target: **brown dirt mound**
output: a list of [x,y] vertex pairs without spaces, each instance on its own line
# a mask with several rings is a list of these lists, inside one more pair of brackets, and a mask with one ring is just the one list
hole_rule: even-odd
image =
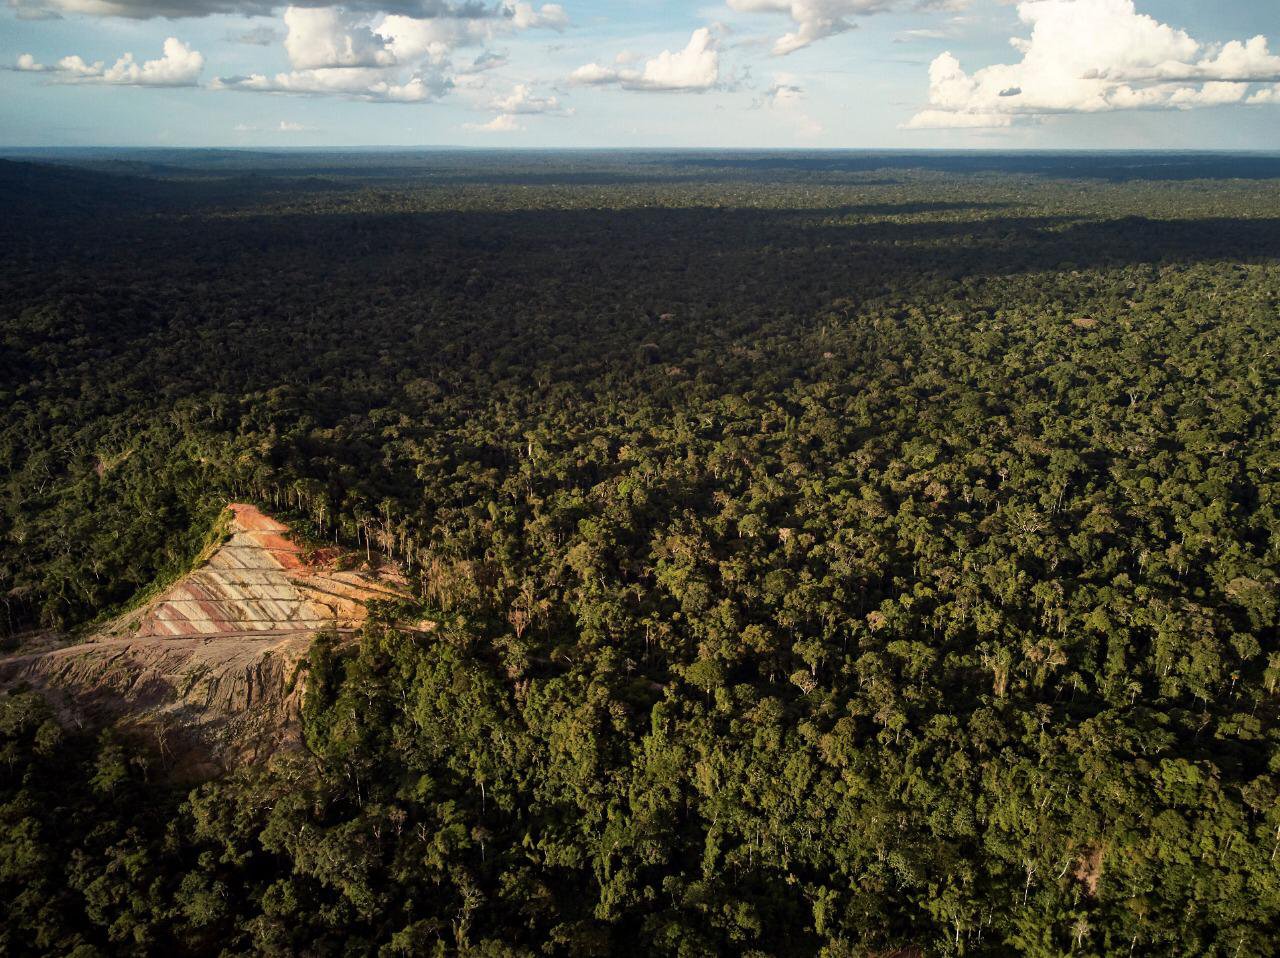
[[395,570],[344,571],[338,568],[342,555],[330,548],[309,557],[289,536],[287,527],[248,504],[231,504],[230,537],[197,568],[141,608],[119,618],[81,644],[42,648],[0,659],[0,687],[24,683],[48,692],[67,716],[78,722],[107,720],[152,731],[173,754],[175,768],[203,774],[264,758],[299,741],[299,709],[304,682],[298,670],[317,634],[328,628],[349,636],[367,619],[367,601],[408,597],[406,586]]

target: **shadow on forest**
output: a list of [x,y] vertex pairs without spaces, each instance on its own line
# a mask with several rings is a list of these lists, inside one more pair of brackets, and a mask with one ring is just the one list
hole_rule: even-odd
[[[99,331],[131,301],[150,324],[257,321],[287,323],[341,306],[349,322],[366,312],[395,313],[396,336],[407,336],[427,316],[462,322],[483,314],[537,316],[560,327],[604,322],[603,317],[641,317],[636,335],[651,336],[645,323],[671,311],[687,317],[813,316],[839,298],[876,296],[890,289],[905,297],[933,295],[938,282],[1036,272],[1164,264],[1280,262],[1280,216],[1166,219],[1134,216],[1104,219],[1092,214],[1035,215],[1015,203],[935,201],[923,197],[813,209],[732,207],[396,211],[396,198],[370,195],[360,209],[259,211],[261,199],[206,210],[193,202],[176,214],[154,201],[146,181],[0,161],[0,201],[22,189],[36,215],[11,216],[0,225],[0,251],[12,268],[0,272],[0,301],[41,304],[62,295],[81,302]],[[342,341],[345,354],[387,345],[375,337],[366,342]],[[1175,199],[1167,198],[1151,208],[1176,213]],[[169,196],[180,184],[166,183],[157,188]]]
[[1173,181],[1203,179],[1280,179],[1280,155],[1250,154],[1113,153],[1074,153],[1054,154],[1032,153],[909,153],[873,154],[823,154],[751,156],[734,155],[684,159],[684,164],[708,169],[784,173],[830,173],[851,174],[895,170],[918,170],[962,174],[989,173],[1018,174],[1070,179],[1100,179],[1115,182],[1140,181]]
[[[421,259],[479,270],[490,281],[504,277],[515,282],[524,267],[573,282],[599,274],[685,281],[690,270],[715,271],[722,286],[740,275],[750,281],[767,274],[793,288],[805,274],[856,287],[914,274],[962,277],[1064,268],[1117,267],[1137,263],[1188,263],[1204,261],[1273,262],[1280,259],[1280,219],[1219,217],[1192,219],[1123,218],[1099,219],[1083,215],[1010,215],[1019,208],[1002,202],[903,201],[808,209],[712,208],[538,209],[401,212],[390,210],[255,212],[251,204],[231,215],[154,216],[155,206],[135,201],[141,181],[105,178],[116,190],[105,195],[117,213],[127,216],[130,243],[118,243],[121,219],[89,215],[101,176],[60,169],[45,181],[36,167],[19,164],[17,185],[41,187],[28,192],[47,214],[40,222],[14,221],[0,232],[0,245],[31,256],[93,257],[104,264],[140,258],[149,272],[180,268],[185,259],[252,270],[259,267],[303,273],[360,262],[372,281],[392,262]],[[5,194],[5,173],[15,173],[0,163],[0,198]]]
[[[231,395],[291,382],[341,379],[349,396],[368,394],[368,409],[384,402],[388,382],[398,389],[427,376],[500,376],[489,364],[519,369],[558,364],[592,375],[638,363],[657,367],[752,339],[764,324],[814,322],[841,300],[927,303],[969,293],[942,288],[959,280],[1043,272],[1199,263],[1280,263],[1280,217],[1265,203],[1252,218],[1225,216],[1178,219],[1071,214],[1037,215],[1014,203],[932,201],[927,197],[822,208],[672,208],[395,211],[393,198],[369,197],[364,209],[275,212],[252,205],[207,212],[193,206],[176,213],[132,201],[133,180],[105,207],[92,205],[98,181],[80,172],[46,181],[23,169],[50,203],[39,217],[11,216],[0,223],[0,314],[28,339],[49,341],[49,369],[69,368],[63,341],[84,341],[106,357],[148,338],[147,364],[127,371],[185,396],[192,381]],[[1176,199],[1165,198],[1156,208],[1176,215]],[[1126,280],[1112,280],[1117,301],[1124,298]],[[0,341],[0,367],[10,347]]]
[[760,151],[427,151],[288,151],[51,149],[5,151],[7,158],[108,175],[124,175],[186,184],[239,184],[305,192],[383,188],[408,189],[451,185],[616,187],[788,183],[860,187],[900,185],[913,173],[989,176],[995,174],[1074,180],[1129,181],[1248,180],[1280,179],[1280,154],[1193,152],[1079,152],[909,151],[862,152],[846,151],[772,152]]
[[685,274],[691,269],[716,269],[730,277],[737,269],[815,272],[829,278],[876,281],[901,274],[998,275],[1046,269],[1224,261],[1251,263],[1280,261],[1280,218],[1239,219],[1230,217],[1171,220],[1136,217],[1096,220],[1073,216],[979,216],[973,219],[837,221],[862,215],[884,216],[972,210],[977,214],[999,212],[1000,206],[913,203],[823,210],[570,210],[365,214],[317,214],[208,221],[196,242],[216,259],[218,251],[254,245],[253,237],[270,236],[273,254],[298,258],[293,267],[323,262],[327,254],[374,261],[402,256],[470,259],[489,276],[514,276],[512,262],[542,263],[552,274],[575,280],[603,268],[615,273]]

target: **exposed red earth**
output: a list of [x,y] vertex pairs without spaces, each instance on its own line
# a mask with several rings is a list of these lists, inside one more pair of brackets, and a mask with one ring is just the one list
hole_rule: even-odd
[[308,562],[301,548],[288,537],[288,528],[247,504],[231,504],[231,537],[199,569],[195,570],[134,616],[138,624],[127,631],[138,637],[218,636],[220,640],[252,633],[313,631],[328,627],[341,629],[357,627],[366,616],[365,603],[374,599],[403,598],[403,583],[393,577],[337,569],[334,555],[320,554]]
[[47,692],[73,720],[106,719],[148,731],[174,750],[176,764],[187,774],[208,774],[249,761],[258,761],[297,743],[303,681],[298,669],[318,633],[326,628],[349,634],[365,621],[370,600],[404,598],[408,591],[395,569],[347,571],[339,567],[342,555],[332,548],[309,554],[290,538],[288,527],[249,505],[232,503],[228,538],[203,563],[148,603],[108,624],[82,643],[0,658],[0,687],[25,683]]

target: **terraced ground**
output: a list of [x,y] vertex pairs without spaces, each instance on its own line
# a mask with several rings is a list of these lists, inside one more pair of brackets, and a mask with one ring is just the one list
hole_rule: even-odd
[[307,559],[300,547],[288,538],[288,528],[249,505],[232,503],[232,537],[213,554],[209,560],[144,609],[134,635],[147,637],[214,636],[225,638],[256,633],[312,632],[324,628],[347,629],[357,627],[365,617],[365,602],[376,599],[394,599],[404,597],[403,583],[391,577],[376,578],[361,572],[339,570],[335,565],[338,555],[332,550]]
[[231,504],[228,538],[199,566],[148,603],[115,620],[82,643],[0,658],[0,687],[26,683],[49,692],[72,717],[104,717],[151,733],[172,746],[175,762],[186,773],[199,775],[242,762],[260,760],[298,742],[298,714],[303,686],[297,671],[317,635],[328,628],[349,635],[367,618],[367,601],[406,598],[405,584],[394,568],[344,569],[344,555],[332,549],[309,553],[290,538],[288,527],[247,504]]

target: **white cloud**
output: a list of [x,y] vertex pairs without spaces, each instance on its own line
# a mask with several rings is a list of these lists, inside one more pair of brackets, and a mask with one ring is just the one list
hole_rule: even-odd
[[1249,83],[1216,81],[1206,83],[1198,89],[1193,87],[1182,87],[1173,91],[1168,97],[1168,105],[1177,108],[1187,108],[1226,105],[1243,102],[1248,94]]
[[515,116],[508,115],[500,115],[483,124],[464,124],[464,128],[472,132],[500,133],[515,132],[524,129],[519,124]]
[[1210,75],[1215,79],[1251,82],[1280,82],[1280,55],[1273,54],[1269,51],[1267,38],[1258,35],[1245,42],[1233,41],[1225,45],[1215,58],[1199,65],[1206,76]]
[[1204,81],[1261,82],[1280,81],[1280,56],[1271,54],[1267,38],[1260,35],[1245,41],[1231,41],[1221,46],[1214,55],[1202,57],[1194,63],[1169,59],[1152,67],[1123,65],[1099,69],[1097,75],[1101,79],[1119,80]]
[[593,62],[575,69],[570,76],[570,82],[580,85],[603,85],[620,82],[622,73],[618,69]]
[[903,44],[924,41],[943,39],[951,35],[945,30],[930,28],[904,30],[895,36],[894,43]]
[[171,37],[164,41],[162,58],[156,60],[146,61],[140,64],[134,61],[132,54],[127,53],[101,75],[104,83],[146,86],[192,86],[196,84],[205,62],[203,55],[177,38]]
[[69,55],[60,59],[53,69],[56,72],[68,75],[73,78],[97,78],[103,75],[103,64],[101,60],[91,64],[87,63],[78,55]]
[[639,70],[615,66],[606,66],[593,62],[580,67],[571,74],[570,81],[579,85],[607,85],[616,84],[631,90],[682,92],[700,92],[714,88],[719,80],[719,55],[716,42],[709,29],[700,28],[694,31],[687,46],[679,52],[665,51],[646,61]]
[[788,73],[775,73],[771,84],[756,105],[765,107],[777,115],[801,137],[810,138],[818,136],[825,132],[823,125],[802,109],[806,96],[800,78]]
[[917,113],[902,127],[909,130],[946,129],[1006,128],[1012,126],[1013,116],[1006,114],[957,113],[935,110],[926,110]]
[[719,74],[719,59],[715,41],[706,27],[694,31],[685,49],[678,52],[664,51],[654,58],[645,62],[640,82],[645,89],[670,90],[691,90],[708,89],[716,84]]
[[482,45],[494,37],[496,30],[496,21],[472,19],[423,19],[400,15],[391,15],[383,18],[373,29],[384,41],[388,49],[398,62],[411,62],[425,59],[437,65],[447,63],[454,50],[462,47]]
[[437,64],[446,62],[453,50],[463,47],[483,45],[511,32],[539,29],[563,30],[568,24],[568,19],[562,7],[556,4],[548,4],[536,9],[530,3],[513,3],[502,8],[504,17],[417,17],[400,14],[385,15],[372,31],[385,40],[387,47],[398,60],[404,62],[426,58]]
[[547,4],[535,9],[532,3],[524,2],[514,2],[505,7],[507,15],[517,29],[526,29],[545,28],[561,32],[569,26],[569,17],[561,4]]
[[1250,96],[1246,102],[1252,105],[1273,104],[1280,104],[1280,83],[1274,84],[1274,86],[1260,90]]
[[553,96],[542,97],[535,94],[527,84],[517,84],[507,96],[494,98],[489,105],[490,109],[509,116],[520,115],[549,114],[569,115],[572,111],[563,107],[557,97]]
[[516,84],[507,95],[494,96],[487,102],[487,108],[499,114],[487,122],[464,124],[464,128],[474,132],[496,133],[511,132],[525,129],[518,122],[518,117],[536,115],[571,116],[574,111],[563,106],[556,96],[540,96],[527,84]]
[[728,6],[736,12],[785,14],[794,23],[795,29],[778,38],[773,46],[774,55],[785,55],[808,46],[818,40],[852,30],[855,25],[849,18],[856,16],[883,12],[899,4],[893,0],[727,0]]
[[63,56],[53,67],[38,63],[31,54],[23,54],[18,59],[16,69],[27,72],[45,72],[55,75],[59,82],[78,83],[96,83],[131,86],[180,87],[196,85],[205,63],[204,56],[177,38],[171,37],[164,40],[162,57],[138,64],[132,53],[125,53],[111,67],[105,67],[103,62],[88,63],[79,55]]
[[284,43],[291,64],[296,71],[337,67],[365,67],[394,65],[396,57],[358,16],[349,14],[339,8],[312,8],[291,6],[285,10],[283,18],[287,32]]
[[418,103],[437,99],[453,87],[452,81],[443,77],[417,74],[402,82],[383,79],[371,85],[361,98],[384,102],[407,103]]
[[905,125],[907,129],[963,128],[1009,126],[1015,118],[1062,113],[1090,113],[1138,109],[1184,109],[1246,102],[1251,81],[1280,80],[1280,58],[1271,54],[1265,37],[1213,46],[1199,42],[1184,31],[1139,13],[1133,0],[1023,0],[1017,5],[1020,19],[1031,27],[1031,37],[1009,40],[1023,58],[1014,64],[994,64],[969,74],[950,52],[938,56],[929,67],[929,106]]
[[[291,68],[288,72],[219,78],[212,84],[216,89],[316,96],[333,96],[385,102],[421,102],[439,98],[455,86],[456,80],[505,65],[505,56],[486,49],[459,68],[453,67],[454,52],[467,47],[483,47],[496,38],[520,31],[539,29],[563,30],[569,19],[559,4],[501,3],[477,0],[415,0],[415,15],[398,12],[369,16],[370,2],[359,0],[344,7],[289,6],[284,12],[285,46]],[[383,9],[402,10],[406,4],[395,0]],[[530,102],[523,111],[532,113],[536,107]]]
[[452,82],[439,74],[416,74],[402,81],[388,75],[386,71],[376,68],[323,68],[268,75],[258,74],[240,77],[218,78],[212,85],[215,89],[311,96],[333,96],[377,102],[417,103],[437,99],[451,88]]
[[803,101],[804,97],[804,92],[799,79],[794,75],[787,73],[774,73],[772,85],[766,90],[761,102],[768,107],[776,109],[787,109]]

